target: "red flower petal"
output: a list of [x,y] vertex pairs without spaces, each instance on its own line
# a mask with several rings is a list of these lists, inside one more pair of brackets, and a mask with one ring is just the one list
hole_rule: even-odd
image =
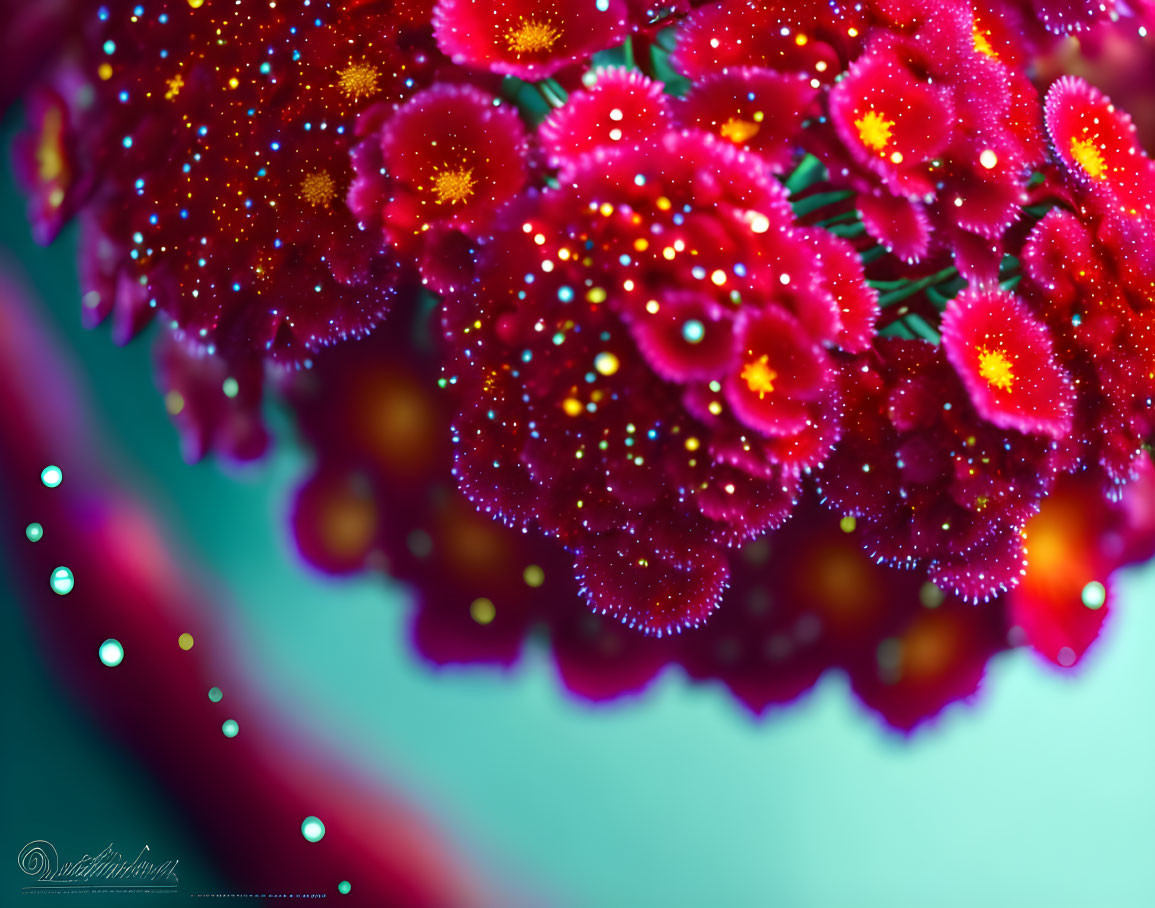
[[1052,344],[1046,329],[1016,296],[1007,292],[967,289],[949,303],[942,319],[943,345],[948,358],[963,381],[978,412],[997,427],[1061,438],[1071,430],[1073,389],[1052,351]]
[[1150,215],[1155,194],[1155,170],[1140,148],[1130,116],[1114,106],[1108,98],[1082,80],[1074,77],[1065,77],[1056,81],[1047,94],[1045,106],[1047,129],[1056,152],[1069,172],[1085,187],[1106,192],[1124,212],[1140,212]]
[[898,257],[911,264],[919,262],[929,249],[931,230],[927,215],[919,203],[903,198],[870,193],[860,193],[857,198],[857,206],[867,232]]
[[680,125],[703,129],[730,141],[737,146],[759,153],[776,173],[782,171],[790,162],[798,142],[802,121],[817,93],[805,76],[752,68],[734,68],[712,74],[694,83],[689,92],[676,105],[675,109]]
[[539,127],[542,143],[554,164],[570,161],[595,148],[620,144],[637,145],[666,131],[670,124],[668,104],[662,84],[649,79],[636,70],[621,68],[605,68],[594,71],[596,80],[588,90],[572,93],[564,105],[551,113]]
[[687,543],[687,548],[680,558],[662,557],[643,541],[622,533],[599,537],[583,545],[576,553],[574,571],[591,607],[596,611],[612,615],[628,625],[649,634],[663,636],[703,622],[717,606],[727,583],[728,569],[724,554],[714,547]]
[[545,0],[495,0],[483,3],[472,0],[439,0],[433,12],[434,35],[441,50],[457,64],[479,67],[533,81],[547,77],[562,67],[620,43],[626,37],[627,9],[623,0],[568,0],[563,4]]
[[933,182],[924,172],[925,164],[945,149],[954,129],[954,108],[947,87],[917,75],[902,62],[891,48],[884,46],[861,56],[830,92],[831,119],[842,140],[858,160],[875,171],[898,193],[910,196],[921,196],[934,190]]
[[739,365],[724,384],[726,397],[739,419],[751,428],[772,436],[793,434],[805,428],[810,415],[808,403],[820,397],[829,383],[829,373],[822,350],[805,335],[796,321],[780,309],[770,309],[741,320],[736,339]]

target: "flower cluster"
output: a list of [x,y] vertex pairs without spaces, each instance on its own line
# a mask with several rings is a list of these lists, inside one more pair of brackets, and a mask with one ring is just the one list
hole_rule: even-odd
[[[296,498],[294,529],[304,558],[332,572],[380,567],[418,588],[417,645],[435,661],[512,661],[529,626],[546,623],[569,685],[594,699],[637,688],[672,661],[696,678],[721,677],[755,711],[800,693],[828,666],[845,668],[862,698],[903,729],[974,688],[991,653],[1025,640],[1058,665],[1073,665],[1098,633],[1111,569],[1141,553],[1147,524],[1132,515],[1148,493],[1155,420],[1155,170],[1130,119],[1097,89],[1075,77],[1033,78],[1072,33],[1097,35],[1128,20],[1130,9],[1080,0],[945,0],[644,2],[640,0],[294,0],[264,5],[208,0],[78,3],[81,22],[29,96],[16,155],[37,236],[49,240],[71,216],[80,220],[84,317],[111,320],[122,342],[163,312],[158,378],[191,460],[213,448],[241,460],[260,456],[268,443],[259,412],[264,383],[290,403],[319,464]],[[1064,506],[1100,515],[1038,546]],[[1038,572],[1071,549],[1068,571]]]

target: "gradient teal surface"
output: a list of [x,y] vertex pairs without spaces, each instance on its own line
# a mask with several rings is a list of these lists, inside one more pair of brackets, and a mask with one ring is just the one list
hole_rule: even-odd
[[[116,349],[104,330],[81,330],[70,234],[47,251],[32,246],[7,174],[0,195],[0,251],[18,262],[45,302],[47,320],[87,374],[96,414],[140,496],[160,513],[173,539],[221,580],[231,599],[219,604],[251,678],[283,714],[410,794],[483,872],[549,904],[576,906],[956,906],[993,905],[1150,906],[1155,894],[1155,572],[1131,572],[1103,639],[1073,677],[1057,674],[1025,651],[996,658],[976,704],[953,707],[910,741],[887,732],[854,704],[843,678],[828,675],[809,697],[761,722],[751,720],[717,687],[692,686],[672,672],[641,697],[596,709],[567,697],[539,648],[513,670],[432,670],[413,657],[406,640],[407,593],[376,578],[334,583],[305,569],[293,551],[285,518],[289,491],[307,461],[284,432],[273,456],[258,468],[229,473],[213,462],[187,467],[153,384],[146,342]],[[80,716],[44,674],[15,607],[4,608],[5,686],[21,693],[5,703],[4,846],[22,844],[34,820],[67,825],[78,841],[87,835],[160,838],[187,863],[198,860],[196,839],[166,813],[163,794],[141,779],[132,757]],[[30,772],[44,773],[44,754],[69,788],[48,807],[20,783]],[[22,541],[23,527],[4,527],[1,558],[12,556]]]

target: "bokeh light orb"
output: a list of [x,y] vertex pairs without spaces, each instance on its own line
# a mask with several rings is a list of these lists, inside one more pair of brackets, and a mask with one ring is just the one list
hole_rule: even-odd
[[322,821],[318,818],[314,816],[309,816],[301,823],[301,830],[302,834],[306,840],[312,843],[320,841],[325,835],[325,827]]
[[50,585],[53,591],[59,595],[66,595],[72,591],[74,587],[74,576],[71,570],[63,565],[53,570],[50,580]]
[[117,640],[113,638],[108,638],[100,645],[98,653],[100,659],[103,664],[109,667],[114,667],[119,665],[123,661],[124,655],[124,650],[122,644]]

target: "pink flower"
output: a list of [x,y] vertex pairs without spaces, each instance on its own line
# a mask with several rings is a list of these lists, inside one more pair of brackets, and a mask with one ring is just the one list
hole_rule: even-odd
[[571,94],[564,105],[551,113],[539,127],[541,141],[552,163],[558,165],[572,161],[595,148],[622,145],[639,145],[653,140],[670,128],[669,106],[662,84],[649,79],[635,70],[622,68],[608,68],[595,70],[593,84],[586,90]]
[[527,181],[525,132],[514,108],[471,86],[439,84],[419,93],[386,118],[378,130],[372,131],[353,151],[353,178],[348,195],[348,205],[363,226],[382,234],[385,241],[406,250],[419,248],[426,233],[437,228],[455,229],[473,235],[484,232],[502,206],[521,190]]
[[799,135],[804,117],[809,113],[818,91],[803,76],[751,68],[732,68],[706,77],[694,83],[685,97],[675,107],[679,123],[684,126],[702,129],[726,139],[739,147],[758,152],[764,157],[775,172],[780,172],[787,167],[800,143]]
[[1071,432],[1074,391],[1055,354],[1046,328],[1013,293],[968,288],[948,304],[942,319],[942,339],[946,355],[964,383],[979,414],[999,427],[1061,438]]
[[598,148],[569,168],[562,187],[529,197],[504,215],[501,229],[481,248],[477,285],[447,301],[447,336],[457,355],[446,375],[464,386],[462,409],[456,421],[458,482],[478,506],[513,525],[535,527],[570,547],[591,606],[662,635],[705,620],[724,588],[725,562],[719,551],[780,524],[791,511],[802,472],[820,464],[838,435],[838,399],[832,384],[833,344],[862,344],[877,304],[840,240],[794,227],[784,193],[762,160],[700,133],[670,133],[649,147]]
[[627,33],[627,9],[623,0],[565,0],[564,4],[551,0],[497,0],[490,2],[475,0],[438,0],[433,13],[434,32],[439,48],[457,64],[483,68],[529,80],[538,80],[549,76],[561,68],[622,42]]

